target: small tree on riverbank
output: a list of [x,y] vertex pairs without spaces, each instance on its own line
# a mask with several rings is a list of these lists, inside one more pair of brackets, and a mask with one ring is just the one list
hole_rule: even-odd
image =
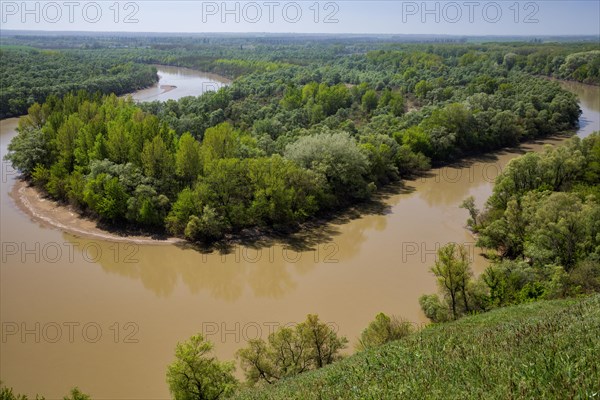
[[238,383],[233,374],[235,367],[232,362],[220,362],[214,357],[209,356],[213,348],[213,344],[206,340],[199,334],[191,337],[188,341],[176,344],[176,360],[168,366],[167,375],[167,381],[171,393],[175,400],[214,400],[225,397],[232,393]]
[[469,213],[470,217],[467,222],[468,227],[473,231],[477,233],[478,222],[480,211],[475,205],[475,201],[473,196],[470,196],[461,203],[460,208],[466,209]]
[[294,328],[284,327],[269,335],[267,342],[262,339],[249,340],[249,346],[238,351],[237,356],[240,360],[248,382],[252,384],[259,382],[271,384],[279,380],[293,376],[307,371],[321,368],[340,359],[339,351],[346,347],[348,340],[344,337],[338,337],[334,329],[326,323],[320,322],[317,315],[308,315],[306,321],[299,324]]
[[456,319],[463,313],[468,313],[471,309],[467,292],[472,274],[467,248],[463,245],[458,245],[453,242],[439,249],[435,264],[431,269],[437,278],[439,287],[443,295],[443,301],[439,299],[437,295],[424,295],[419,300],[422,308],[426,315],[435,322],[439,322],[444,319],[444,313],[440,308],[447,308],[452,319]]

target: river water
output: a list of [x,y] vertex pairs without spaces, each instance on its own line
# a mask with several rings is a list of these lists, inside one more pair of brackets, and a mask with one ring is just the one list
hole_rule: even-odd
[[[266,335],[277,326],[299,322],[309,313],[315,313],[348,337],[352,345],[377,312],[399,315],[417,324],[426,322],[418,306],[418,296],[436,291],[435,279],[429,271],[437,248],[451,241],[470,245],[474,270],[479,274],[486,265],[469,232],[463,227],[468,214],[457,206],[466,196],[473,195],[481,207],[491,193],[493,181],[507,162],[525,151],[540,150],[544,143],[558,144],[565,140],[557,138],[525,145],[519,150],[503,151],[451,167],[433,170],[430,175],[393,188],[381,201],[303,235],[292,243],[261,243],[205,253],[179,245],[141,245],[78,237],[38,223],[17,208],[9,194],[17,176],[5,161],[2,165],[1,215],[2,252],[0,304],[2,330],[0,379],[17,392],[60,398],[76,385],[97,399],[169,399],[169,394],[165,379],[166,366],[173,360],[175,344],[201,331],[214,343],[217,357],[229,361],[247,339]],[[197,95],[210,86],[208,75],[183,69],[160,67],[161,80],[157,86],[134,95],[140,100],[163,100],[188,95]],[[565,87],[580,95],[582,110],[580,137],[600,129],[600,88],[568,82]],[[15,132],[16,118],[1,121],[0,149],[2,157]],[[187,90],[187,81],[195,81],[200,92]],[[178,87],[165,92],[166,85]]]
[[151,87],[135,92],[132,96],[136,101],[175,100],[187,96],[196,96],[207,91],[215,91],[224,85],[230,83],[230,81],[218,75],[207,73],[185,68],[168,66],[157,66],[159,78],[159,82]]

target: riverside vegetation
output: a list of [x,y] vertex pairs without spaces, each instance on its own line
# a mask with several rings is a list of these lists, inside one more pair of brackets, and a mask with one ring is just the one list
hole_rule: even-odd
[[[332,398],[361,399],[368,398],[389,399],[422,397],[425,392],[429,398],[491,398],[495,399],[536,397],[552,399],[575,398],[592,398],[598,390],[600,344],[596,336],[600,323],[600,296],[594,296],[575,299],[538,301],[500,308],[487,313],[466,317],[453,322],[433,325],[395,341],[361,352],[321,369],[306,372],[272,385],[262,385],[252,388],[233,390],[235,379],[230,374],[220,375],[231,370],[232,365],[222,366],[213,358],[194,358],[193,368],[207,378],[203,387],[207,394],[220,394],[213,397],[200,397],[193,387],[184,392],[174,391],[175,399],[223,398],[244,399],[313,399]],[[25,396],[15,396],[10,389],[3,388],[0,395],[3,400],[27,400]],[[199,341],[193,337],[188,344],[178,345],[177,356],[181,355],[180,345],[187,349]],[[178,363],[206,353],[193,350]],[[72,396],[64,400],[86,400],[90,398]]]

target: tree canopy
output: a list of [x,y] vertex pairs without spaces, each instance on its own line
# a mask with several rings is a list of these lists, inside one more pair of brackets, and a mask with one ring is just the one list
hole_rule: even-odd
[[[252,227],[289,230],[309,219],[370,198],[382,186],[443,163],[469,155],[517,144],[521,141],[575,128],[580,112],[575,97],[555,83],[531,75],[528,65],[521,65],[522,52],[537,54],[548,49],[504,44],[434,46],[380,43],[374,46],[359,41],[354,45],[364,53],[348,53],[324,41],[309,49],[296,43],[266,44],[250,55],[234,39],[192,43],[185,50],[175,43],[142,49],[139,42],[125,49],[100,39],[98,49],[39,50],[7,47],[1,51],[16,52],[11,62],[17,65],[33,57],[79,57],[83,60],[101,60],[99,66],[123,80],[122,74],[145,74],[149,67],[140,64],[158,62],[227,71],[238,77],[232,84],[217,91],[173,101],[135,104],[131,101],[95,92],[45,92],[35,99],[19,126],[19,135],[10,143],[8,159],[29,179],[52,196],[110,224],[129,229],[167,233],[196,241],[213,241]],[[565,54],[592,52],[586,45],[568,44],[550,48]],[[565,171],[558,169],[549,184],[559,185]],[[577,60],[593,64],[595,57],[573,56]],[[64,45],[75,47],[76,40],[64,38]],[[96,90],[120,93],[120,89],[105,87]],[[34,70],[24,69],[26,76],[35,76]],[[38,38],[39,45],[52,46]]]

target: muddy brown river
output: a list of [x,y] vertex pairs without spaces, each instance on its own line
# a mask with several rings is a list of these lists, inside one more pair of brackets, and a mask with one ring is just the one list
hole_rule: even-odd
[[[200,331],[215,344],[217,357],[229,361],[248,338],[264,337],[278,326],[300,322],[309,313],[315,313],[349,338],[352,347],[361,331],[379,311],[399,315],[417,324],[426,322],[418,306],[418,296],[436,291],[435,279],[429,271],[437,248],[451,241],[469,244],[475,272],[481,272],[486,264],[465,226],[467,212],[457,207],[464,198],[472,194],[481,207],[491,192],[494,179],[509,160],[527,151],[539,150],[544,143],[558,144],[565,139],[552,139],[526,145],[518,150],[504,151],[431,172],[429,176],[394,187],[380,202],[348,214],[334,222],[287,243],[262,243],[206,253],[173,244],[151,245],[109,241],[76,236],[37,222],[19,209],[9,195],[17,174],[3,161],[0,200],[2,255],[0,274],[1,347],[0,380],[18,393],[41,394],[50,399],[61,398],[75,385],[96,399],[168,399],[169,394],[165,379],[166,366],[173,360],[175,344]],[[184,69],[160,67],[161,80],[157,86],[135,94],[139,100],[164,100],[202,92],[224,84],[205,74]],[[564,87],[578,94],[583,111],[578,135],[583,136],[600,129],[600,88],[566,82]],[[0,150],[3,157],[17,125],[16,118],[1,121]]]

